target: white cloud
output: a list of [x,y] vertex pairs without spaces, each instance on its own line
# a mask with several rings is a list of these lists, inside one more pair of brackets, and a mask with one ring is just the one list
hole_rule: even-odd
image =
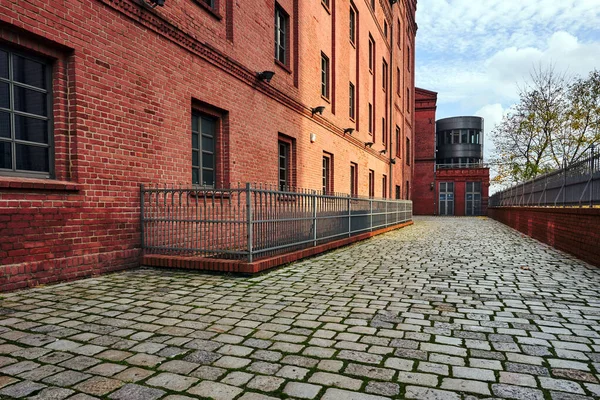
[[484,118],[484,160],[488,161],[493,149],[494,150],[492,133],[497,124],[501,122],[506,110],[501,104],[497,103],[493,104],[486,104],[474,113],[474,115]]

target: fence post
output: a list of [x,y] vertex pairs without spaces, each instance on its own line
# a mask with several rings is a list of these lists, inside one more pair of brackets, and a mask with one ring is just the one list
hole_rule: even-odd
[[370,221],[370,230],[372,233],[373,229],[373,201],[371,198],[369,199],[370,209],[369,215]]
[[563,172],[562,170],[563,178],[563,207],[567,206],[566,205],[566,194],[567,176],[566,171],[567,165],[566,160],[563,160]]
[[140,184],[140,223],[141,229],[140,227],[141,239],[141,248],[143,252],[145,248],[145,244],[144,223],[144,184]]
[[388,202],[389,201],[385,200],[386,209],[385,210],[385,225],[387,228],[388,224]]
[[351,213],[351,195],[349,195],[348,200],[348,225],[349,223],[348,231],[348,237],[351,237],[352,230],[351,227],[351,218],[352,220]]
[[247,220],[247,237],[248,257],[248,261],[250,264],[253,260],[253,251],[252,247],[253,243],[253,225],[252,221],[253,215],[252,217],[251,196],[251,184],[246,182],[246,198]]
[[317,247],[317,197],[316,192],[314,189],[312,194],[313,198],[313,232],[313,246]]
[[595,146],[592,144],[590,147],[591,152],[590,165],[590,189],[589,206],[593,208],[593,192],[594,172],[594,159],[595,155],[594,154]]

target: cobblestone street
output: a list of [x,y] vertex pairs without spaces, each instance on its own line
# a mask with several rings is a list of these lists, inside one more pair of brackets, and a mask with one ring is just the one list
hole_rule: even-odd
[[143,269],[3,295],[0,304],[0,398],[154,400],[214,399],[262,400],[281,399],[366,400],[401,399],[448,400],[487,398],[547,400],[600,398],[600,271],[487,218],[427,218],[415,218],[415,225],[250,278]]

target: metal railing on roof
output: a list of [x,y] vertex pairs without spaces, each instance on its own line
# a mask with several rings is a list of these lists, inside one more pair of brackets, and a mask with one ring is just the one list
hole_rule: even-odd
[[588,206],[592,207],[600,203],[600,153],[594,153],[592,148],[592,155],[586,159],[570,165],[566,167],[513,186],[507,189],[492,195],[489,199],[489,207],[518,206],[550,206],[557,207]]
[[236,188],[218,189],[190,187],[141,187],[142,248],[146,253],[187,255],[252,261],[257,259],[306,248],[405,222],[412,220],[412,201],[355,197],[343,194],[325,193],[312,190],[282,190],[268,186],[247,184]]

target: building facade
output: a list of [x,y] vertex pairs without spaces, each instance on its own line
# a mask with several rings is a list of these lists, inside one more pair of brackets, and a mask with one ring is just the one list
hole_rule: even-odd
[[435,121],[437,93],[418,88],[416,88],[416,112],[415,133],[417,140],[415,159],[415,179],[414,214],[419,215],[472,216],[486,215],[489,189],[489,169],[483,164],[483,142],[484,120],[479,117],[452,117]]
[[414,105],[415,0],[312,1],[165,0],[161,6],[141,0],[78,0],[54,4],[43,1],[7,0],[0,5],[0,271],[0,289],[7,290],[138,266],[140,261],[139,185],[197,185],[219,188],[245,181],[378,197],[410,198],[412,189]]

